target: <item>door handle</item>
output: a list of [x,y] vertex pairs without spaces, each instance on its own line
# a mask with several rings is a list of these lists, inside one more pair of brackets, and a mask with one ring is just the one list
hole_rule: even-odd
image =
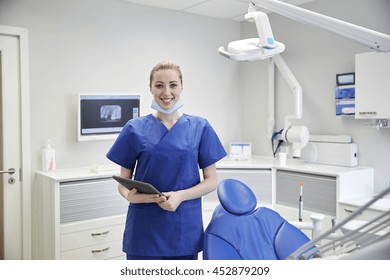
[[0,169],[0,174],[11,174],[11,175],[15,173],[15,168],[9,168],[8,171],[1,171]]

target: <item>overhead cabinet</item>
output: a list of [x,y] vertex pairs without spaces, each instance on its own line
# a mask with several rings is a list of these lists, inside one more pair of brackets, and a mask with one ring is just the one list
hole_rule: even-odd
[[390,53],[369,52],[367,53],[357,54],[355,58],[355,73],[356,77],[355,86],[355,119],[390,119],[390,81],[389,77],[390,69]]

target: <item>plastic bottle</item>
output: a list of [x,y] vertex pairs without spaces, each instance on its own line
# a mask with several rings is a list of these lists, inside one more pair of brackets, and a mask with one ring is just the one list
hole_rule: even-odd
[[45,144],[42,150],[42,171],[51,171],[55,170],[55,150],[52,148],[50,139],[46,140]]

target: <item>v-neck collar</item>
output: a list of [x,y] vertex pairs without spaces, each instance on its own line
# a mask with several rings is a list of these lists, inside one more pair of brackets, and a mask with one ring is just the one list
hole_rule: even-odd
[[172,126],[172,127],[169,128],[161,121],[152,114],[151,115],[152,118],[161,125],[169,132],[170,131],[179,123],[180,123],[183,118],[184,116],[185,118],[185,114],[183,113]]

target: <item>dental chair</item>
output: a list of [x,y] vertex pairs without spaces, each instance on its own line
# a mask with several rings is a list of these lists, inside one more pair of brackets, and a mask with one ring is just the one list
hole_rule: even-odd
[[288,222],[276,212],[266,207],[262,207],[256,208],[257,202],[255,195],[249,187],[240,181],[233,179],[226,179],[221,181],[218,187],[217,192],[220,203],[214,211],[211,221],[205,230],[203,259],[210,260],[272,260],[287,259],[290,254],[310,240],[303,232]]

